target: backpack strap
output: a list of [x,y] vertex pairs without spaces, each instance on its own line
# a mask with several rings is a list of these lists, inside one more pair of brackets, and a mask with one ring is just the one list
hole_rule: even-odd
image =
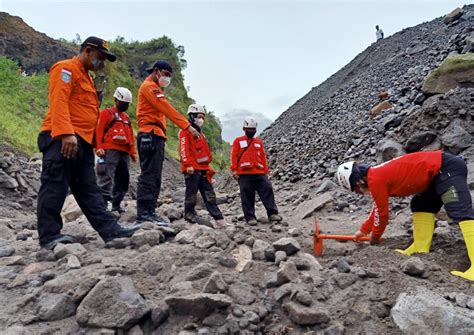
[[106,127],[105,126],[103,138],[105,138],[105,137],[108,132],[114,125],[118,120],[118,113],[113,113],[110,107],[106,109],[109,111],[113,118]]

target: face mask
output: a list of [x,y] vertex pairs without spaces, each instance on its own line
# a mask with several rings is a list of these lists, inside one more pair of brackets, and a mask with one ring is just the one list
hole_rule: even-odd
[[122,112],[124,112],[128,110],[129,104],[130,103],[124,102],[119,102],[117,106],[117,109]]
[[104,60],[100,60],[95,58],[92,60],[92,64],[94,68],[94,71],[98,71],[102,70],[105,66],[105,64]]
[[248,138],[253,138],[255,136],[256,132],[256,130],[245,130],[245,133]]
[[197,117],[194,121],[195,125],[199,127],[203,127],[202,126],[204,122],[204,119],[198,118]]
[[158,85],[159,83],[160,87],[168,87],[170,85],[171,81],[171,77],[167,77],[161,76],[158,80]]

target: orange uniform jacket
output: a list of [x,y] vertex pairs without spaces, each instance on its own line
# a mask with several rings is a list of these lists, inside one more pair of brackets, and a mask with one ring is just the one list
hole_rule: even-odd
[[206,138],[202,132],[196,140],[188,130],[181,130],[179,134],[179,150],[181,165],[181,171],[185,172],[187,167],[192,167],[196,170],[211,170],[210,165],[212,159],[212,155]]
[[231,157],[231,170],[239,175],[246,174],[267,174],[269,171],[263,143],[259,138],[250,139],[245,135],[238,137],[233,141]]
[[50,131],[53,138],[63,135],[72,135],[76,134],[92,145],[99,112],[99,106],[97,94],[92,79],[77,57],[71,59],[60,61],[51,67],[49,75],[49,108],[40,131]]
[[369,168],[367,176],[369,190],[373,198],[373,206],[370,214],[367,220],[361,226],[360,231],[366,234],[372,232],[372,236],[376,238],[381,237],[388,223],[389,217],[389,196],[398,197],[402,197],[424,192],[427,188],[440,169],[442,161],[442,155],[441,151],[434,151],[430,152],[419,152],[405,155],[394,159],[374,167]]
[[142,84],[139,89],[138,95],[137,114],[137,120],[139,128],[139,132],[143,132],[148,133],[152,132],[156,135],[166,139],[166,116],[181,129],[189,128],[190,124],[186,117],[175,110],[165,97],[163,92],[157,83],[155,83],[149,76]]
[[[135,155],[136,151],[135,140],[131,121],[127,113],[118,111],[114,105],[113,107],[104,109],[100,113],[96,131],[96,149],[112,149],[127,152],[131,155]],[[124,127],[122,128],[126,133],[128,143],[116,143],[114,140],[112,131],[117,127]],[[121,120],[115,120],[115,115],[117,115]]]

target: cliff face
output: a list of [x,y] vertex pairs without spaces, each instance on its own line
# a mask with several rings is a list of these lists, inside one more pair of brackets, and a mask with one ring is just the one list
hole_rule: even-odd
[[22,68],[28,73],[44,71],[48,71],[51,65],[57,61],[62,59],[69,58],[78,52],[70,48],[59,41],[53,39],[44,34],[37,31],[29,26],[19,17],[9,15],[8,13],[0,12],[0,55],[16,60]]

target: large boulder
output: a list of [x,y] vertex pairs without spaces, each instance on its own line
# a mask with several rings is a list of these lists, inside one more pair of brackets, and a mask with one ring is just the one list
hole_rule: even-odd
[[204,317],[210,315],[213,311],[226,308],[232,303],[232,299],[226,295],[222,294],[217,294],[197,293],[197,294],[170,296],[165,298],[165,301],[174,313],[184,315],[191,315],[203,318]]
[[71,297],[65,294],[47,294],[42,297],[38,304],[38,314],[41,320],[46,321],[51,321],[60,320],[69,317],[75,313],[76,307]]
[[473,142],[473,137],[467,132],[463,126],[465,122],[464,122],[459,119],[454,119],[445,131],[441,138],[441,141],[444,147],[450,152],[454,154],[458,154],[463,150],[471,146]]
[[460,8],[458,7],[448,14],[443,18],[443,22],[446,24],[449,24],[459,19],[464,13],[464,11]]
[[298,218],[302,220],[307,218],[311,216],[314,212],[322,208],[327,204],[333,201],[334,199],[331,193],[324,193],[317,196],[310,200],[306,201],[302,203],[297,207],[295,211],[297,214]]
[[276,251],[284,251],[287,255],[291,255],[299,251],[301,248],[300,244],[295,239],[291,238],[286,238],[286,237],[278,240],[273,243],[273,247],[274,247]]
[[381,142],[380,142],[377,149],[377,162],[380,163],[385,162],[402,155],[405,153],[402,145],[399,143],[392,140],[385,140]]
[[306,326],[324,323],[326,323],[330,321],[329,312],[325,308],[316,306],[314,307],[310,307],[304,306],[294,302],[289,302],[283,306],[285,310],[288,314],[291,320],[298,325],[302,326]]
[[472,87],[474,84],[474,53],[467,53],[465,54],[453,55],[448,57],[441,63],[439,67],[430,73],[424,81],[422,89],[425,94],[430,94],[445,93],[458,86]]
[[127,277],[107,277],[99,282],[87,295],[78,307],[76,317],[78,324],[84,327],[98,327],[128,329],[135,324],[150,310],[144,298],[137,292],[131,279]]
[[417,287],[399,295],[396,303],[391,312],[391,316],[398,327],[404,334],[455,334],[459,335],[468,334],[472,334],[474,327],[474,312],[467,309],[457,307],[452,304],[436,293],[423,287]]

